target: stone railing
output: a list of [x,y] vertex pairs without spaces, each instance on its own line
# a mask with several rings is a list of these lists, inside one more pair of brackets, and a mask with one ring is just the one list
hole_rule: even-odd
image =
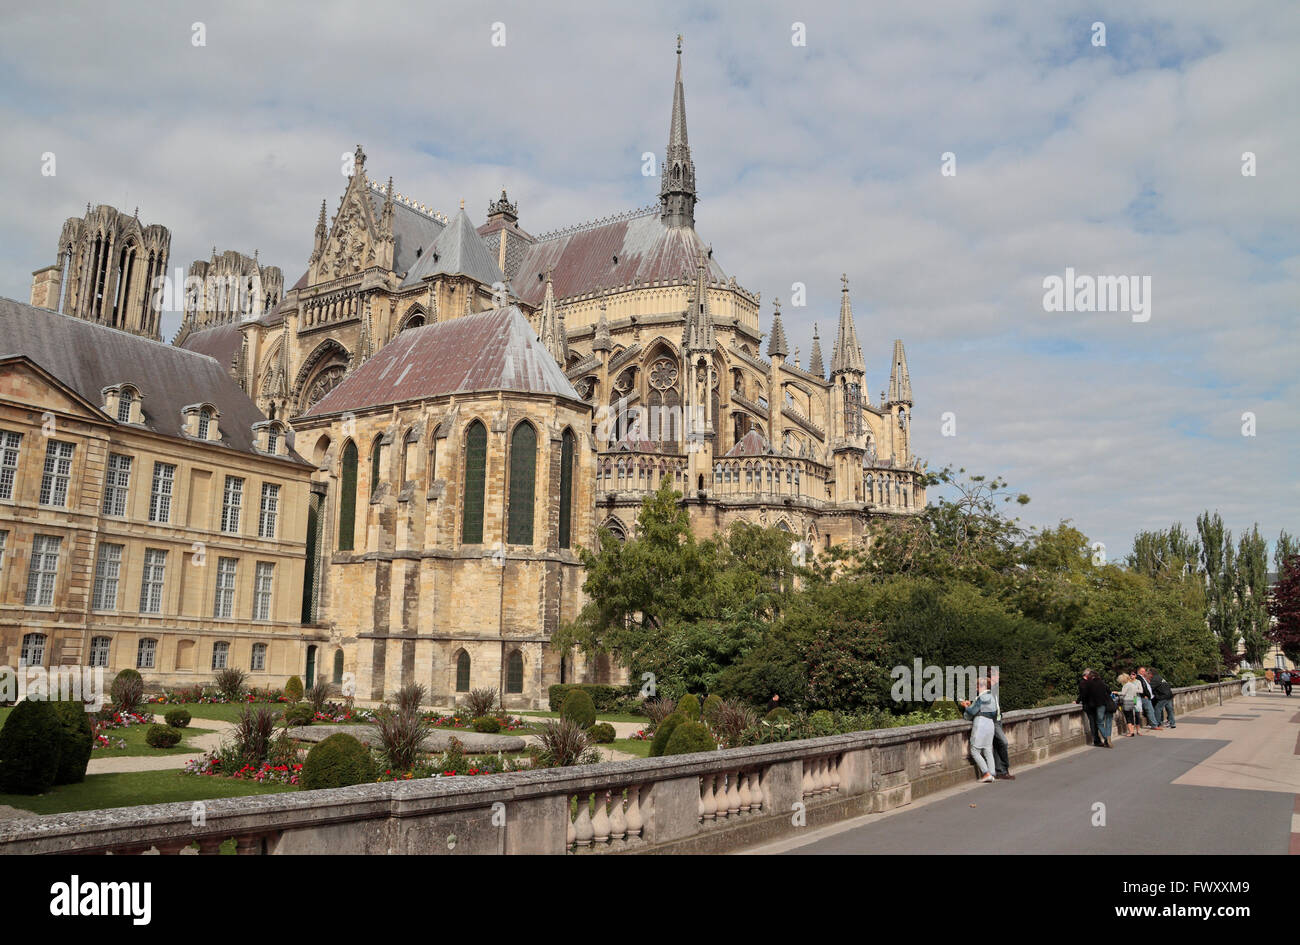
[[[595,854],[630,852],[719,852],[737,849],[864,814],[885,811],[975,777],[969,754],[969,722],[952,721],[709,752],[497,775],[370,784],[338,789],[50,815],[0,822],[0,853],[180,853],[197,846],[200,853],[215,853],[230,839],[240,854],[353,853]],[[1083,714],[1073,704],[1009,712],[1003,718],[1013,767],[1041,762],[1084,743]],[[1241,695],[1240,682],[1177,689],[1174,710],[1180,714]]]

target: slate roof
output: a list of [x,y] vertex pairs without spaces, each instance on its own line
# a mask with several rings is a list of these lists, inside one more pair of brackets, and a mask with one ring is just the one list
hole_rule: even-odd
[[[565,232],[534,244],[525,255],[512,282],[516,294],[531,306],[540,306],[545,290],[545,272],[554,268],[554,290],[557,298],[563,299],[637,281],[674,280],[695,275],[698,254],[708,249],[693,227],[669,227],[662,222],[657,208],[643,215]],[[727,277],[718,262],[708,258],[710,281],[724,281]]]
[[182,408],[198,403],[211,403],[219,412],[220,443],[232,449],[255,454],[252,425],[267,419],[228,374],[228,366],[209,356],[12,300],[0,298],[0,359],[19,355],[31,360],[91,404],[101,405],[103,388],[127,382],[139,390],[143,398],[144,427],[162,435],[180,436],[183,423]]
[[242,345],[242,335],[238,322],[229,322],[192,332],[178,345],[182,349],[211,357],[229,371]]
[[424,278],[441,274],[470,276],[479,282],[488,285],[506,281],[496,259],[477,232],[462,208],[451,223],[423,253],[408,271],[398,266],[397,271],[407,271],[403,286],[418,284]]
[[[394,263],[392,268],[399,273],[409,273],[417,262],[445,229],[445,224],[401,202],[395,200],[393,206]],[[385,200],[385,193],[372,187],[366,187],[376,222],[380,218]]]
[[577,402],[581,399],[516,305],[486,311],[400,332],[397,336],[304,414],[306,418],[451,394],[501,390],[554,394]]
[[767,440],[755,430],[750,430],[725,455],[725,457],[763,456],[775,455]]

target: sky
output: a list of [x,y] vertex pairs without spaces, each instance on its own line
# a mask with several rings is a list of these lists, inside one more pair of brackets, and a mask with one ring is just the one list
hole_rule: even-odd
[[[840,273],[847,273],[873,403],[887,384],[893,338],[904,339],[915,399],[912,448],[931,465],[1003,477],[1032,500],[1018,514],[1031,527],[1070,520],[1113,559],[1128,553],[1134,534],[1217,509],[1235,535],[1257,522],[1267,538],[1300,531],[1300,340],[1296,319],[1300,295],[1300,5],[1288,2],[830,3],[418,3],[67,3],[54,7],[0,3],[0,198],[0,294],[27,301],[33,270],[53,263],[62,221],[102,202],[170,228],[172,269],[218,250],[257,251],[292,284],[306,267],[321,199],[333,214],[344,189],[343,158],[362,143],[370,176],[449,215],[464,201],[476,222],[504,186],[534,235],[655,202],[659,180],[641,173],[647,151],[661,159],[669,127],[676,34],[683,33],[686,109],[700,195],[695,225],[726,272],[763,297],[764,327],[779,296],[788,339],[806,364],[815,322],[828,358],[839,306]],[[1045,279],[1075,275],[1150,279],[1150,311],[1053,311],[1045,303]],[[806,285],[806,306],[792,305],[795,283]]]

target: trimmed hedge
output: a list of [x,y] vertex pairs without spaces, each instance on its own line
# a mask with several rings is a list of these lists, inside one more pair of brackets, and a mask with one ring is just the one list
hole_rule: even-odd
[[669,741],[675,729],[680,725],[687,721],[686,717],[675,712],[661,722],[657,728],[653,738],[649,755],[653,757],[662,756]]
[[176,708],[168,711],[164,715],[164,719],[168,727],[180,729],[188,726],[192,718],[191,714],[185,709]]
[[710,694],[704,701],[701,714],[703,721],[711,725],[714,723],[714,717],[722,704],[722,698],[716,694]]
[[286,723],[293,726],[307,726],[312,724],[315,718],[315,712],[310,704],[300,703],[287,707],[284,713]]
[[777,707],[768,712],[762,720],[770,724],[790,724],[794,718],[793,713],[789,710],[783,707]]
[[55,784],[59,770],[62,741],[60,736],[61,724],[51,702],[24,700],[16,705],[0,731],[0,792],[31,795],[43,793]]
[[500,732],[501,728],[501,723],[499,719],[491,716],[482,716],[472,720],[472,726],[475,731],[480,733],[495,734]]
[[612,743],[616,737],[616,732],[614,728],[611,724],[603,722],[598,722],[588,730],[588,734],[592,741],[597,743],[604,744]]
[[301,701],[304,692],[302,680],[297,676],[292,676],[287,681],[284,688],[284,695],[293,702]]
[[300,782],[303,789],[310,790],[348,786],[368,782],[374,777],[374,765],[370,749],[354,737],[345,733],[337,733],[314,746],[308,753],[303,765]]
[[569,693],[576,690],[583,690],[589,695],[598,713],[624,712],[629,713],[638,713],[638,707],[641,701],[639,687],[632,685],[623,686],[596,684],[566,684],[552,684],[548,690],[550,711],[559,711]]
[[110,695],[113,706],[123,711],[135,711],[144,701],[144,687],[142,677],[138,671],[129,668],[119,671],[115,676],[110,688]]
[[717,745],[704,722],[689,721],[676,726],[664,749],[664,755],[675,755],[716,750]]
[[152,747],[161,749],[174,747],[182,739],[182,732],[178,729],[163,725],[154,724],[150,726],[146,733],[146,742]]
[[701,708],[699,700],[694,694],[686,693],[679,701],[677,705],[676,711],[687,716],[692,721],[696,721],[700,719],[701,715]]
[[568,719],[574,721],[584,729],[590,729],[596,721],[596,710],[590,695],[582,689],[575,689],[567,695],[561,707],[560,712],[561,719]]
[[94,746],[93,728],[85,705],[79,701],[59,701],[53,705],[60,724],[61,734],[61,751],[55,784],[83,783]]

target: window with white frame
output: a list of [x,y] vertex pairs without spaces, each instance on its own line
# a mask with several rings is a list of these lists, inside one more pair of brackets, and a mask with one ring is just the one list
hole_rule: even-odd
[[251,663],[250,667],[252,671],[265,671],[266,667],[267,644],[263,643],[254,643],[252,648]]
[[198,439],[207,439],[209,434],[209,430],[211,419],[211,411],[206,408],[204,408],[199,411],[198,419],[197,434]]
[[150,501],[149,521],[164,523],[169,522],[176,466],[172,464],[155,462]]
[[137,669],[153,669],[155,665],[155,661],[157,646],[157,640],[149,638],[144,638],[139,641],[137,649]]
[[143,569],[139,611],[143,613],[157,614],[161,612],[162,607],[167,551],[158,549],[146,549]]
[[218,560],[214,606],[214,617],[223,618],[229,618],[233,616],[237,566],[237,559],[233,558],[223,557]]
[[268,429],[267,438],[267,452],[272,454],[276,453],[278,447],[279,433],[278,428],[273,425]]
[[47,449],[39,500],[41,506],[66,507],[72,462],[73,444],[62,441],[50,440],[47,445]]
[[119,454],[110,454],[106,474],[102,510],[104,515],[125,516],[127,511],[127,503],[132,457]]
[[274,564],[269,562],[257,562],[255,578],[255,595],[252,619],[262,621],[270,620],[271,614],[273,578],[274,572]]
[[221,532],[234,533],[239,532],[240,513],[242,502],[242,494],[244,479],[239,477],[227,476],[225,480],[221,521]]
[[120,390],[117,414],[117,421],[120,423],[129,423],[131,419],[132,406],[135,398],[134,393],[130,388],[124,388]]
[[222,641],[214,643],[211,667],[214,670],[219,670],[227,668],[229,656],[229,643]]
[[26,598],[26,605],[31,606],[51,606],[53,602],[61,538],[56,536],[36,535],[33,540],[33,547],[29,570]]
[[115,610],[117,606],[120,571],[124,545],[104,543],[99,545],[97,557],[93,591],[93,602],[92,606],[94,610]]
[[0,499],[8,500],[13,498],[19,452],[22,436],[17,433],[9,431],[0,431]]
[[20,655],[19,665],[23,667],[44,665],[44,658],[46,635],[41,633],[28,633],[23,636]]
[[108,668],[110,645],[110,637],[98,636],[91,639],[90,658],[90,666]]
[[263,483],[261,497],[261,502],[259,522],[259,538],[275,538],[276,522],[278,514],[278,500],[281,487],[277,484]]

